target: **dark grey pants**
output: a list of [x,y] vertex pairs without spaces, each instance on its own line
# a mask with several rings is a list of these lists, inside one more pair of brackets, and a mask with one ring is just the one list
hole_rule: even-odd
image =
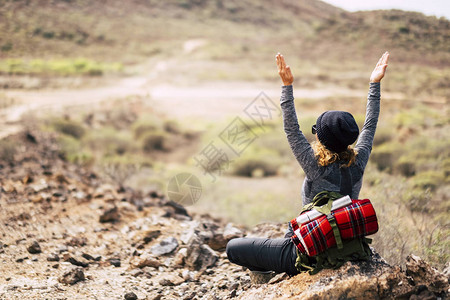
[[229,241],[226,248],[226,252],[229,260],[233,263],[246,267],[252,271],[274,271],[277,273],[281,273],[285,272],[290,275],[294,275],[299,273],[295,267],[295,263],[297,256],[296,247],[290,238],[269,239],[267,238],[237,238]]

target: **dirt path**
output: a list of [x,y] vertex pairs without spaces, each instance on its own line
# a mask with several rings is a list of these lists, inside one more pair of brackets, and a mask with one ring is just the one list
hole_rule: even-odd
[[[17,100],[20,104],[0,110],[1,123],[0,138],[10,135],[20,129],[18,124],[25,113],[33,113],[39,114],[51,112],[58,112],[76,106],[82,106],[93,109],[112,99],[122,99],[132,95],[149,96],[150,100],[156,111],[172,118],[180,120],[201,118],[210,121],[217,120],[241,114],[246,106],[263,92],[277,105],[281,89],[272,84],[247,82],[211,82],[189,87],[163,84],[155,85],[150,75],[145,77],[132,77],[119,80],[116,84],[92,89],[60,90],[32,91],[5,91],[6,96]],[[339,91],[331,90],[296,89],[296,95],[300,95],[305,98],[316,99],[340,95],[359,97],[364,97],[365,91],[359,91],[343,89]],[[158,70],[158,65],[154,68]]]
[[[119,79],[113,84],[109,84],[101,87],[85,89],[32,90],[12,90],[4,91],[6,97],[15,99],[19,104],[0,110],[0,139],[21,130],[20,120],[27,113],[39,114],[51,112],[60,112],[75,106],[82,106],[92,110],[112,99],[123,99],[131,95],[149,96],[150,105],[154,105],[155,111],[162,114],[180,121],[193,120],[198,118],[210,121],[214,121],[241,114],[245,108],[254,99],[263,92],[277,105],[281,89],[277,84],[265,82],[206,82],[192,86],[186,86],[181,83],[165,84],[164,77],[171,72],[176,72],[176,68],[186,60],[191,52],[208,42],[204,40],[189,40],[184,43],[179,56],[157,61],[149,61],[140,68],[148,71],[141,75]],[[296,88],[295,95],[304,98],[315,99],[340,96],[365,97],[366,91],[330,88],[326,89],[300,89]],[[400,95],[392,95],[396,97],[403,97]]]

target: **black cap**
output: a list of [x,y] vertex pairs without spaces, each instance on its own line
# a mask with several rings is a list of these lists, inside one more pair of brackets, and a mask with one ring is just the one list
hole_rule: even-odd
[[342,111],[326,111],[319,116],[316,123],[316,130],[319,141],[328,149],[337,153],[339,153],[347,149],[347,147],[355,142],[359,134],[359,129],[354,118],[350,113]]

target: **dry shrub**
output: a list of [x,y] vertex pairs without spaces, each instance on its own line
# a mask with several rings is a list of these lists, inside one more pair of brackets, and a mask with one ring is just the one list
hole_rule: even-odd
[[249,158],[240,160],[233,165],[232,174],[234,175],[250,177],[254,177],[271,176],[276,175],[278,168],[278,166],[274,164],[267,160],[256,158]]
[[138,139],[139,139],[145,135],[146,133],[156,131],[154,130],[158,130],[159,127],[157,123],[155,122],[150,121],[142,122],[144,121],[139,121],[133,125],[133,130],[134,136]]
[[149,153],[155,151],[155,150],[160,151],[167,151],[165,152],[171,151],[173,147],[171,145],[167,133],[160,131],[153,131],[146,133],[142,138],[142,148],[144,152]]
[[5,140],[0,140],[0,160],[10,163],[14,162],[14,156],[16,152],[16,144],[11,141]]
[[401,149],[401,145],[394,143],[387,143],[389,144],[384,144],[374,149],[371,155],[370,160],[377,165],[378,170],[392,172],[393,166],[399,158]]
[[164,122],[163,127],[164,130],[169,133],[177,134],[181,133],[181,129],[179,123],[173,120],[168,120]]
[[280,160],[276,153],[268,151],[261,151],[249,148],[243,157],[238,158],[232,162],[231,174],[239,176],[252,177],[256,177],[271,176],[276,175],[281,164]]
[[85,129],[81,123],[72,120],[62,119],[57,119],[53,121],[52,125],[55,130],[59,132],[77,139],[81,139],[84,135],[85,133]]

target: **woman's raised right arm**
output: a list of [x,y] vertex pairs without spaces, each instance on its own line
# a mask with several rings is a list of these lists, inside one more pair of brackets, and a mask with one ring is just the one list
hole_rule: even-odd
[[291,72],[289,66],[286,66],[283,56],[278,53],[276,57],[278,69],[278,71],[283,82],[281,100],[280,98],[280,103],[282,110],[283,123],[288,142],[295,157],[309,179],[313,179],[320,175],[319,167],[315,158],[314,152],[310,144],[300,130],[294,104],[293,89],[292,82],[293,84],[293,77]]

